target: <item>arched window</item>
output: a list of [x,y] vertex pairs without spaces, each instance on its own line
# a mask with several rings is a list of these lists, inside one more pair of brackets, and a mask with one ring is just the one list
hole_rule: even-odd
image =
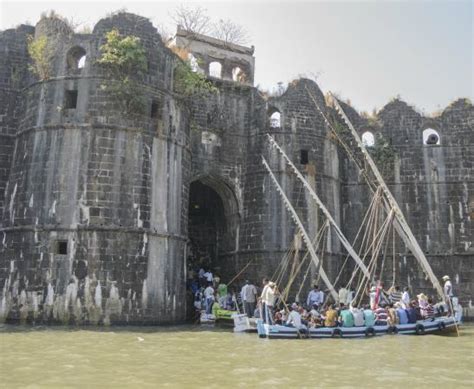
[[220,62],[214,61],[209,64],[209,74],[211,77],[220,78],[221,78],[222,66]]
[[367,131],[362,134],[362,143],[367,147],[373,147],[375,144],[375,140],[374,135],[369,131]]
[[246,75],[244,71],[240,68],[238,67],[236,67],[232,69],[232,77],[233,81],[242,83],[246,81]]
[[69,70],[75,70],[84,68],[86,59],[86,50],[81,47],[77,46],[70,49],[67,55],[67,66]]
[[431,128],[428,128],[423,131],[423,144],[426,145],[439,145],[440,143],[440,139],[439,135],[437,131]]
[[270,127],[274,128],[278,128],[281,127],[281,115],[279,111],[275,111],[270,117]]

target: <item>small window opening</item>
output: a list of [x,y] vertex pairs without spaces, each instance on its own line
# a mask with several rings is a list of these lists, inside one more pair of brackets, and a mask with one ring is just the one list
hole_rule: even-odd
[[221,63],[217,62],[211,62],[209,65],[209,74],[211,77],[220,78],[221,78],[222,67]]
[[300,150],[300,164],[305,165],[307,165],[309,162],[309,151],[307,150]]
[[62,255],[67,255],[68,253],[68,242],[66,241],[58,241],[57,244],[57,254]]
[[67,65],[69,70],[75,70],[84,68],[86,59],[86,51],[81,47],[77,46],[70,49],[67,55]]
[[440,143],[440,139],[439,135],[437,131],[431,128],[430,128],[423,130],[423,144],[426,145],[439,145]]
[[369,131],[367,131],[362,134],[362,142],[364,146],[369,147],[373,147],[375,144],[375,140],[374,135]]
[[276,111],[270,117],[270,127],[275,128],[279,128],[281,125],[281,116],[280,112]]
[[150,117],[154,119],[157,118],[158,118],[159,106],[158,101],[154,100],[153,99],[151,106],[151,108]]
[[235,67],[232,71],[232,77],[233,81],[242,83],[246,82],[246,75],[244,71],[240,68],[239,67]]
[[78,91],[76,90],[67,90],[65,94],[65,108],[68,109],[74,109],[77,107],[77,103]]
[[78,62],[77,67],[79,69],[80,69],[84,68],[86,59],[86,55],[85,55],[81,57]]

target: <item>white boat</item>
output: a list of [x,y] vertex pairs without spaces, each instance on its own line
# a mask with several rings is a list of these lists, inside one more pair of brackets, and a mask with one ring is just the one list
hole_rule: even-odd
[[307,339],[330,338],[367,338],[386,335],[422,335],[438,333],[446,333],[454,329],[462,323],[458,319],[452,317],[439,317],[427,320],[420,320],[415,323],[392,326],[384,325],[386,326],[356,327],[334,327],[304,328],[298,329],[292,326],[278,325],[271,325],[264,323],[261,319],[257,320],[257,331],[260,338],[279,339]]
[[249,318],[246,314],[239,314],[237,313],[232,315],[232,316],[234,323],[234,332],[241,333],[257,333],[257,319],[253,318]]

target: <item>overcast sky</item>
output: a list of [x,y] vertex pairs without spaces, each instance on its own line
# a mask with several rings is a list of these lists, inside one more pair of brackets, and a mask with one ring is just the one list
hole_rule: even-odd
[[[255,46],[256,67],[255,82],[265,89],[272,89],[279,81],[286,82],[303,75],[317,75],[319,85],[324,92],[330,90],[351,101],[356,109],[370,111],[375,107],[379,109],[397,95],[427,114],[443,108],[458,97],[474,98],[474,49],[473,45],[474,27],[474,9],[472,0],[396,1],[349,0],[343,1],[221,1],[216,2],[181,2],[198,4],[206,8],[213,19],[229,18],[245,27],[250,37],[249,43]],[[76,22],[91,26],[108,13],[123,8],[151,19],[155,25],[161,24],[172,30],[176,29],[169,17],[178,2],[153,1],[65,0],[58,2],[13,0],[0,0],[0,29],[10,28],[25,22],[35,24],[43,11],[52,9]]]

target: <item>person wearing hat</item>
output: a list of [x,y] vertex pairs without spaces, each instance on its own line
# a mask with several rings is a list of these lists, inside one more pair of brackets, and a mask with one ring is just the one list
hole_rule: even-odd
[[444,291],[445,299],[448,306],[448,311],[451,315],[452,311],[451,309],[452,303],[453,291],[452,284],[448,275],[446,275],[441,278],[444,282],[444,288],[443,286]]
[[370,300],[370,309],[374,310],[377,308],[378,302],[376,301],[377,295],[377,290],[376,286],[372,286],[369,291],[368,293]]
[[265,323],[273,324],[273,307],[275,303],[276,295],[275,296],[276,288],[276,284],[270,281],[265,285],[261,295],[262,308],[263,312],[262,318]]
[[244,285],[241,291],[241,296],[244,308],[244,312],[246,313],[249,318],[252,317],[255,310],[256,304],[257,289],[256,288],[249,280],[246,280]]
[[446,275],[442,277],[442,279],[445,283],[444,284],[444,293],[447,299],[448,298],[452,298],[453,296],[452,284],[448,275]]

